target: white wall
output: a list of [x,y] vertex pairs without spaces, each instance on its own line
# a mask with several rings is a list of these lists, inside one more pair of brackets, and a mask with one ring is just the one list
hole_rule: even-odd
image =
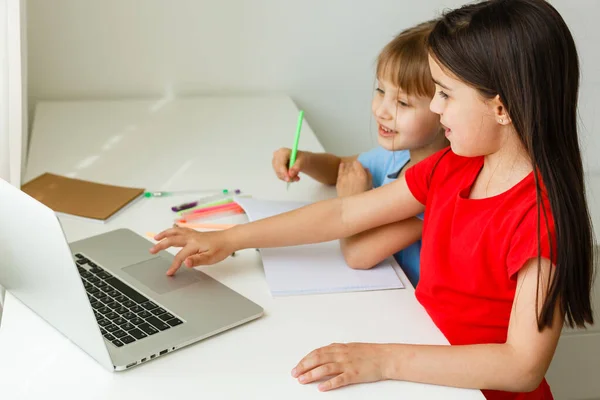
[[[440,9],[461,5],[465,0],[305,0],[301,1],[279,0],[29,0],[28,22],[30,78],[30,104],[40,99],[71,99],[159,95],[172,90],[177,95],[200,93],[262,92],[273,91],[288,93],[307,113],[307,118],[327,150],[346,154],[358,152],[372,146],[376,142],[369,136],[370,102],[374,82],[373,71],[374,60],[379,50],[400,30],[437,15]],[[599,114],[594,111],[599,107],[600,77],[591,73],[600,70],[600,59],[594,45],[600,41],[600,34],[594,27],[600,12],[600,0],[553,0],[566,19],[578,40],[583,63],[582,118],[588,132],[600,128]],[[593,138],[584,132],[584,140],[589,154],[600,149],[600,135]],[[589,157],[592,168],[600,170],[600,157]]]
[[[0,178],[5,180],[16,186],[20,186],[21,181],[25,147],[27,141],[26,84],[27,77],[26,68],[26,57],[25,18],[26,12],[24,0],[0,0]],[[4,288],[0,285],[0,321],[1,323],[5,293]]]
[[[218,1],[200,0],[29,0],[29,29],[30,97],[33,102],[39,99],[60,99],[158,95],[172,90],[177,94],[201,93],[264,92],[286,92],[306,111],[308,120],[327,149],[344,153],[356,152],[372,146],[374,142],[369,138],[370,102],[374,82],[373,69],[375,58],[381,48],[400,30],[432,17],[440,6],[458,6],[462,1],[435,0],[425,7],[418,1],[381,0],[377,1],[321,0],[222,0]],[[281,133],[293,137],[294,120],[289,131]]]

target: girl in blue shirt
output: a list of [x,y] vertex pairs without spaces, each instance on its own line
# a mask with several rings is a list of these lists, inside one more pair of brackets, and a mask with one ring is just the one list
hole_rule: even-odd
[[[384,185],[397,179],[410,167],[448,145],[437,114],[430,111],[429,104],[436,90],[429,69],[426,40],[436,21],[430,21],[404,31],[387,44],[377,58],[377,87],[372,102],[372,111],[378,127],[378,147],[358,155],[342,157],[327,153],[314,153],[299,151],[294,166],[288,171],[291,150],[287,148],[278,149],[274,154],[272,164],[278,177],[287,182],[299,181],[301,172],[324,184],[335,185],[339,196],[349,196]],[[419,279],[419,264],[423,215],[368,231],[341,240],[341,249],[349,266],[358,269],[369,269],[392,254],[415,287]]]

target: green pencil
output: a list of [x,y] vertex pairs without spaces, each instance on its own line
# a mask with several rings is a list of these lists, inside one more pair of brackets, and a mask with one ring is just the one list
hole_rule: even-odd
[[[299,112],[296,131],[295,136],[294,143],[292,149],[288,170],[291,169],[294,164],[296,160],[299,141],[302,124],[303,122],[304,112],[305,111],[301,110]],[[291,182],[287,182],[286,189],[286,190],[289,189],[289,186]]]

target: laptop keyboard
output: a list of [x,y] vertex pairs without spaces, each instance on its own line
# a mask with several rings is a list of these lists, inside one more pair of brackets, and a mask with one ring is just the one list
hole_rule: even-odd
[[112,275],[83,255],[78,253],[75,257],[75,261],[99,326],[104,337],[118,348],[127,345],[182,324],[181,320],[134,289],[124,283]]

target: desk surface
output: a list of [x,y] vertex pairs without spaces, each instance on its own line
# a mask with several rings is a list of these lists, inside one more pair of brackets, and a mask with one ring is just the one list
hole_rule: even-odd
[[[213,399],[296,398],[360,399],[372,396],[379,398],[406,398],[483,399],[480,392],[404,382],[382,382],[352,386],[325,394],[318,393],[315,385],[302,386],[289,376],[291,369],[308,351],[333,342],[398,342],[428,344],[447,344],[445,339],[416,300],[412,287],[400,290],[275,298],[270,296],[258,252],[245,250],[215,266],[200,269],[265,308],[264,317],[123,373],[108,373],[8,293],[0,336],[0,389],[3,398],[155,399],[196,397]],[[223,97],[149,101],[75,102],[52,102],[39,104],[36,111],[26,181],[46,171],[103,182],[144,187],[150,190],[171,190],[195,188],[238,188],[255,197],[269,199],[314,201],[334,196],[334,191],[306,177],[287,191],[272,173],[270,162],[273,151],[282,146],[290,147],[298,111],[289,97],[274,96],[229,98]],[[101,224],[61,218],[68,240],[72,241],[121,227],[127,227],[141,234],[159,231],[172,223],[171,205],[193,199],[184,197],[140,200],[107,224]],[[305,150],[324,151],[306,122],[299,145]]]

